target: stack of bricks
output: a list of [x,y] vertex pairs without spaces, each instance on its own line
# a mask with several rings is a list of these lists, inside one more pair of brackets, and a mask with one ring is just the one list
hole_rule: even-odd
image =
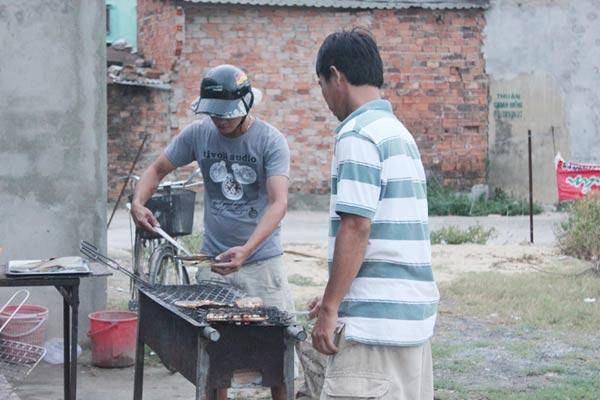
[[[139,47],[144,56],[178,73],[172,83],[173,95],[171,106],[177,120],[172,134],[196,118],[189,110],[189,105],[198,94],[200,82],[204,73],[211,67],[224,63],[236,64],[246,69],[254,85],[264,91],[263,103],[255,108],[256,115],[280,129],[288,139],[291,152],[291,190],[307,193],[326,193],[329,189],[331,151],[337,122],[328,109],[320,93],[314,68],[317,51],[324,38],[333,31],[356,26],[365,27],[373,33],[380,47],[385,69],[384,96],[392,102],[396,114],[413,134],[419,146],[427,172],[440,179],[443,184],[463,188],[485,181],[486,167],[488,115],[488,81],[481,52],[484,19],[482,10],[430,10],[426,9],[349,11],[317,8],[212,5],[177,2],[178,9],[173,1],[138,0]],[[166,32],[184,32],[180,55],[175,56],[176,42],[174,34],[161,37]],[[177,28],[178,18],[184,18],[184,28]]]

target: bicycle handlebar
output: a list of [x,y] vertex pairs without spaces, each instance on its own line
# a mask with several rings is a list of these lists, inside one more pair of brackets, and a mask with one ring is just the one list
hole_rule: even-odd
[[[187,180],[173,181],[166,181],[158,185],[157,190],[162,190],[166,188],[185,188],[198,186],[202,186],[204,182],[200,181],[190,182],[188,178]],[[140,181],[141,177],[137,175],[131,175],[130,180],[136,181],[136,183]],[[123,180],[127,179],[127,177],[120,178]]]
[[195,182],[189,183],[186,182],[188,181],[177,181],[173,182],[169,181],[159,184],[159,185],[156,190],[159,190],[167,188],[167,187],[172,188],[185,188],[204,185],[202,181]]

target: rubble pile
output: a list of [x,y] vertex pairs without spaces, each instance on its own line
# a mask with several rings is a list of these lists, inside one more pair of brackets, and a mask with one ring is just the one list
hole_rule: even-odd
[[157,88],[166,89],[170,89],[170,75],[153,67],[153,62],[145,59],[132,52],[132,48],[125,42],[116,42],[107,48],[107,83],[140,86],[147,86]]

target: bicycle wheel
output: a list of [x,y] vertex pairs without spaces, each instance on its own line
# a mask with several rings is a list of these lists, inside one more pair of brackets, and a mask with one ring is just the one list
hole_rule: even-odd
[[156,246],[153,239],[144,239],[141,235],[139,228],[136,228],[136,232],[133,253],[133,273],[145,281],[149,281],[149,265],[148,261]]
[[174,285],[189,284],[189,277],[186,269],[180,261],[175,260],[176,250],[171,244],[163,243],[155,249],[150,259],[149,266],[149,281],[151,284]]
[[[133,274],[139,277],[143,280],[147,282],[149,281],[149,260],[155,248],[160,245],[160,239],[148,239],[143,237],[141,229],[136,227],[135,232],[135,237],[133,245],[132,266]],[[138,305],[138,293],[133,280],[130,280],[130,290],[131,296],[128,307],[130,311],[137,311]]]

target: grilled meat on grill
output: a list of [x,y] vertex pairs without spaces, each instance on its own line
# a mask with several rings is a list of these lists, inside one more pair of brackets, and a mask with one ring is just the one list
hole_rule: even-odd
[[186,308],[193,309],[210,306],[221,307],[230,307],[233,305],[210,300],[179,300],[174,302],[175,306]]
[[255,308],[262,307],[263,305],[263,301],[261,298],[257,297],[246,297],[244,298],[236,299],[235,301],[235,305],[240,308]]
[[206,314],[206,320],[209,322],[237,322],[241,323],[250,322],[262,322],[268,320],[268,316],[263,313],[259,312],[255,312],[251,310],[238,310],[235,309],[231,310],[212,310]]

